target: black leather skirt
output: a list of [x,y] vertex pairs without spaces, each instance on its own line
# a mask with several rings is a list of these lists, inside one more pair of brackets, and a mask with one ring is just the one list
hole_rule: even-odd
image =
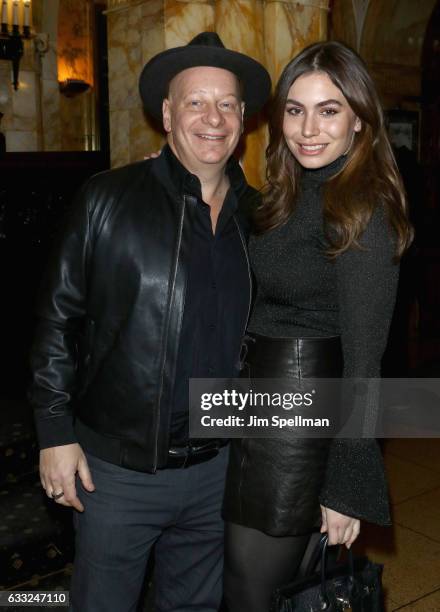
[[[324,482],[326,466],[331,439],[305,438],[280,439],[276,438],[248,438],[232,440],[223,511],[225,520],[254,528],[275,536],[307,534],[320,525],[319,493]],[[242,355],[242,375],[251,378],[332,378],[341,376],[343,364],[340,337],[318,338],[272,338],[250,333],[245,342]],[[334,398],[325,398],[324,401],[333,401]]]

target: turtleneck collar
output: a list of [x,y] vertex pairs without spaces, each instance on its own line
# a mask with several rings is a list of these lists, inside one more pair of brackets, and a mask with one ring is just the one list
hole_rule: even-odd
[[302,177],[302,182],[306,184],[310,184],[315,183],[321,184],[325,182],[340,171],[343,167],[347,159],[347,155],[341,155],[341,156],[329,164],[320,168],[314,169],[307,169],[303,168]]

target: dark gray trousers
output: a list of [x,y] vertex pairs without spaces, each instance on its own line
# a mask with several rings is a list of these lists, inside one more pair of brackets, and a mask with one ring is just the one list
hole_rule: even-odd
[[224,529],[221,514],[228,450],[227,446],[212,460],[184,469],[164,469],[152,475],[123,468],[87,455],[96,491],[88,494],[77,479],[78,494],[85,508],[83,513],[74,512],[75,540],[76,551],[71,588],[71,603],[73,612],[135,612],[142,586],[151,548],[155,543],[155,612],[217,612],[221,602],[223,565],[223,541]]

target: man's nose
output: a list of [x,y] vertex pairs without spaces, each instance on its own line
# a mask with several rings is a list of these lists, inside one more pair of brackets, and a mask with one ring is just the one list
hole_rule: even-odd
[[221,112],[215,103],[210,103],[207,107],[206,113],[204,117],[205,121],[216,128],[220,124],[225,120]]
[[311,137],[315,136],[319,134],[319,121],[317,117],[316,117],[314,113],[305,113],[303,120],[302,127],[302,135],[305,137]]

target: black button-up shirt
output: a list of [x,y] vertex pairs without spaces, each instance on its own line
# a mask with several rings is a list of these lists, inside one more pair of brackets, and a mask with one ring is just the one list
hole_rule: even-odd
[[[236,191],[245,184],[245,179],[235,160],[230,160],[227,171],[231,184],[218,219],[215,234],[213,234],[209,207],[202,199],[200,182],[197,177],[191,174],[174,158],[175,163],[185,175],[183,184],[185,195],[190,196],[192,235],[183,318],[176,372],[176,380],[170,427],[170,446],[183,445],[189,441],[189,378],[225,378],[237,375],[241,339],[244,333],[249,306],[250,280],[246,254],[234,215],[238,206]],[[166,154],[172,154],[169,148]]]

